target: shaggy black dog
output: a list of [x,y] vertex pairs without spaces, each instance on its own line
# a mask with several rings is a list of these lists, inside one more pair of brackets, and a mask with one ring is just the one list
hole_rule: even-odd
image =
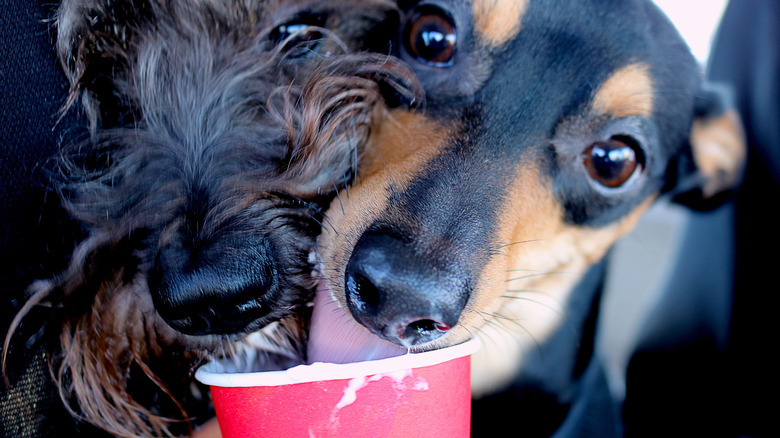
[[72,89],[65,110],[81,108],[90,122],[91,140],[66,148],[51,168],[53,186],[68,214],[79,223],[83,233],[65,272],[31,286],[29,299],[11,326],[12,334],[34,306],[44,304],[62,307],[66,316],[60,335],[61,350],[52,363],[53,375],[65,404],[73,414],[117,436],[173,435],[191,430],[188,405],[202,402],[201,393],[193,386],[192,371],[208,355],[235,350],[245,333],[263,331],[249,339],[269,354],[269,361],[286,363],[303,361],[306,305],[313,287],[311,254],[322,225],[324,205],[348,182],[375,113],[384,109],[383,95],[390,89],[395,97],[414,102],[415,86],[401,66],[383,56],[357,54],[386,7],[378,0],[345,7],[339,3],[248,0],[203,1],[175,0],[65,0],[56,17],[58,53]]

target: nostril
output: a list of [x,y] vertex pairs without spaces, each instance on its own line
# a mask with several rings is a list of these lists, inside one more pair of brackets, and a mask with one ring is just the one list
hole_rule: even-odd
[[419,334],[426,335],[434,334],[438,332],[444,333],[450,329],[450,326],[445,323],[429,319],[423,319],[410,323],[405,330],[408,334]]
[[421,255],[408,243],[387,233],[366,232],[357,242],[346,266],[344,280],[346,304],[355,320],[362,324],[371,332],[389,341],[405,347],[424,344],[440,338],[455,326],[470,295],[471,288],[465,285],[459,273],[451,273],[449,267],[433,263]]
[[398,334],[401,339],[405,340],[413,345],[424,343],[437,339],[451,329],[450,325],[446,323],[432,319],[420,319],[411,322],[402,328],[402,333]]

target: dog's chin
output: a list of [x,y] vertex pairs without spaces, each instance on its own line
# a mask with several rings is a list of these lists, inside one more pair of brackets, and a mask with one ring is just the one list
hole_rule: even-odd
[[215,334],[193,335],[183,333],[170,326],[158,315],[155,330],[159,339],[166,345],[177,345],[189,351],[200,351],[204,353],[205,361],[228,358],[236,364],[236,368],[247,371],[268,371],[285,369],[305,362],[306,328],[309,317],[308,307],[302,311],[271,322],[259,320],[252,323],[239,332],[228,334]]
[[211,359],[229,358],[237,370],[257,372],[282,370],[305,363],[305,318],[300,315],[293,315],[263,326],[258,330],[240,335],[236,335],[227,340],[223,337],[221,348],[212,351]]

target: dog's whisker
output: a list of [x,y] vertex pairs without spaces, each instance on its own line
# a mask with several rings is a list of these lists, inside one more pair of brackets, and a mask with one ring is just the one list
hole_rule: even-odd
[[392,174],[387,163],[379,152],[375,151],[372,151],[380,161],[382,163],[384,170],[388,183],[388,188],[391,193],[391,198],[396,198],[396,185],[393,179]]
[[544,241],[544,239],[531,239],[529,240],[519,241],[501,245],[496,248],[501,249],[502,249],[513,246],[518,245],[529,243]]
[[347,200],[350,196],[349,183],[349,182],[345,174],[345,177],[343,181],[343,185]]
[[515,318],[508,318],[498,313],[487,313],[488,317],[486,319],[490,325],[502,329],[511,337],[518,339],[519,333],[506,327],[498,323],[499,320],[508,322],[519,329],[526,334],[533,344],[535,349],[540,356],[542,353],[541,343],[536,338],[533,333]]
[[549,294],[546,292],[530,289],[507,289],[505,292],[509,294],[514,294],[512,295],[507,295],[501,296],[507,298],[512,298],[516,296],[521,294],[538,295],[549,297]]
[[352,153],[352,161],[353,185],[357,186],[358,171],[357,173],[358,165],[358,150],[357,148],[353,148]]
[[336,186],[334,183],[334,191],[336,194],[342,214],[345,214],[344,205],[341,198],[340,194],[340,190]]
[[[502,319],[493,313],[487,313],[479,312],[484,320],[483,326],[474,326],[475,329],[482,334],[481,339],[491,340],[495,346],[494,349],[502,351],[505,343],[495,338],[486,330],[489,327],[496,330],[496,335],[512,339],[520,343],[520,345],[524,345],[518,332],[512,330],[497,321]],[[515,322],[515,326],[519,327],[533,343],[535,350],[541,354],[541,345],[533,335],[521,324]]]
[[480,340],[493,342],[497,346],[495,347],[500,347],[500,344],[485,330],[484,326],[478,325],[471,325],[467,328],[464,324],[464,329],[474,337],[474,333],[479,334]]
[[537,273],[550,272],[547,270],[537,269],[519,268],[515,268],[513,269],[508,269],[504,272],[533,272]]
[[512,278],[505,280],[505,282],[511,282],[529,278],[536,277],[551,275],[580,275],[574,272],[558,271],[546,271]]
[[335,235],[338,235],[338,231],[328,216],[322,216],[322,217],[321,221],[317,221],[321,228],[325,229],[326,227],[330,229]]
[[[542,307],[551,311],[560,317],[564,312],[560,308],[556,308],[549,304],[547,304],[539,300],[531,298],[526,297],[522,297],[515,295],[503,295],[500,297],[512,300],[528,302]],[[513,291],[506,291],[509,292],[515,292]]]

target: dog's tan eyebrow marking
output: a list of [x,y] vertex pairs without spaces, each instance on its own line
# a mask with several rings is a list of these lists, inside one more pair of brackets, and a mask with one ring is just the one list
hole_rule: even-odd
[[451,134],[452,127],[442,125],[418,113],[401,110],[393,110],[375,130],[370,141],[370,145],[361,161],[359,172],[365,177],[379,173],[381,175],[386,174],[393,179],[393,183],[403,185],[406,180],[434,156],[440,152],[440,148]]
[[592,108],[600,115],[610,115],[616,118],[632,116],[651,116],[654,109],[654,93],[653,82],[649,65],[642,63],[633,63],[621,68],[610,75],[597,91],[592,102]]
[[516,35],[519,31],[521,26],[521,22],[530,0],[474,0],[472,6],[474,21],[474,29],[490,47],[496,47],[501,45]]

